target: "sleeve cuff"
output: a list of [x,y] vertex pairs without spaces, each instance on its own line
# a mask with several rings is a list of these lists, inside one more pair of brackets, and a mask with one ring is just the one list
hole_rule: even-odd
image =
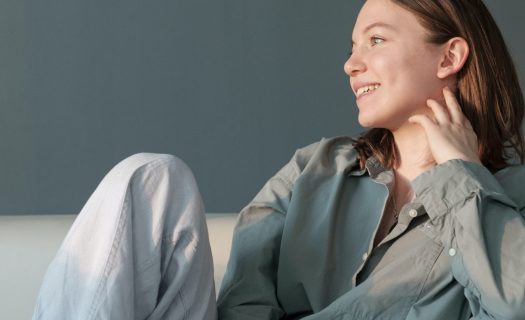
[[411,183],[413,189],[416,195],[416,201],[422,203],[431,219],[443,215],[448,212],[458,203],[464,202],[468,198],[480,193],[481,190],[490,193],[504,193],[501,186],[488,169],[481,165],[475,163],[457,159],[453,159],[440,164],[416,177]]

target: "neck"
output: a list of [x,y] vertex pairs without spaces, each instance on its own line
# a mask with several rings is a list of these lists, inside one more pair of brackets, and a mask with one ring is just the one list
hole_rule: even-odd
[[429,147],[428,141],[425,133],[422,127],[416,124],[405,123],[402,127],[392,131],[393,136],[398,150],[398,160],[395,166],[396,175],[409,181],[412,180],[420,174],[426,171],[436,164]]

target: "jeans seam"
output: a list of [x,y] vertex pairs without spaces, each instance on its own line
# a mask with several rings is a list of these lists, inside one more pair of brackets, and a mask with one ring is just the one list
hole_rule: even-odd
[[128,188],[124,197],[124,200],[121,206],[120,211],[121,212],[115,233],[115,236],[109,254],[108,258],[106,262],[103,270],[102,277],[99,281],[99,283],[95,292],[92,304],[90,310],[89,314],[88,319],[94,319],[95,314],[98,310],[99,306],[98,300],[101,292],[106,283],[104,279],[109,268],[112,264],[115,258],[115,252],[120,245],[121,239],[120,234],[122,233],[123,227],[127,219],[128,214],[122,214],[126,206],[129,205],[128,194],[129,196],[129,188]]

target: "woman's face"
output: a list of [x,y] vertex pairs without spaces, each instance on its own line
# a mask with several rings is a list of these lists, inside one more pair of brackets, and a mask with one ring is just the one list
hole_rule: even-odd
[[352,54],[345,64],[344,69],[349,76],[352,89],[356,96],[356,100],[359,111],[359,123],[364,127],[386,128],[391,130],[395,130],[407,123],[407,119],[413,114],[429,112],[425,101],[430,98],[442,100],[443,81],[436,76],[441,56],[440,47],[427,42],[427,32],[412,13],[395,4],[389,0],[367,0],[359,13],[352,35]]

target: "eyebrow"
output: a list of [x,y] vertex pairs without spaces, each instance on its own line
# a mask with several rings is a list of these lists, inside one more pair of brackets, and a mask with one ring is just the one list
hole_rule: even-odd
[[[377,22],[373,23],[364,28],[363,32],[362,32],[363,34],[367,32],[371,29],[377,27],[381,27],[389,29],[396,31],[397,29],[397,28],[390,24],[382,22]],[[354,42],[352,39],[352,44],[353,46]]]

